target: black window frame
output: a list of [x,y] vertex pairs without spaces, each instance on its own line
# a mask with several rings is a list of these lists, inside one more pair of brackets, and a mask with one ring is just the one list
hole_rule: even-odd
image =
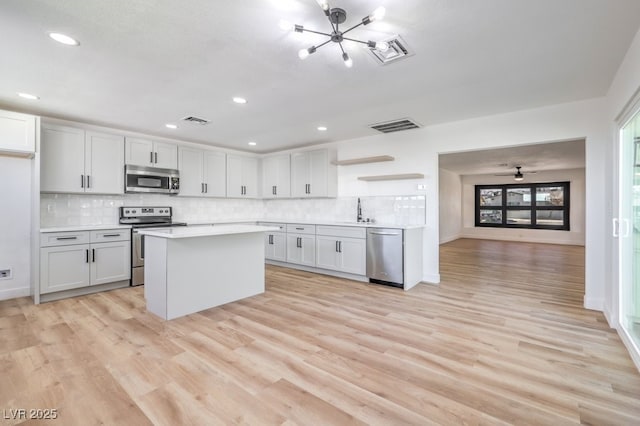
[[[539,229],[570,231],[570,182],[565,181],[563,182],[546,182],[542,183],[481,185],[475,185],[475,227],[512,228]],[[537,206],[536,196],[538,188],[550,187],[555,186],[563,187],[563,206]],[[507,194],[508,189],[529,188],[531,195],[531,206],[509,206]],[[537,224],[536,211],[546,211],[551,210],[563,211],[563,225],[559,226],[555,225],[541,225]],[[482,189],[500,189],[502,192],[502,204],[493,206],[480,206],[480,195]],[[531,224],[519,224],[507,223],[507,211],[518,211],[529,210],[531,215]],[[480,219],[482,210],[501,210],[502,214],[502,219],[501,223],[481,223]]]

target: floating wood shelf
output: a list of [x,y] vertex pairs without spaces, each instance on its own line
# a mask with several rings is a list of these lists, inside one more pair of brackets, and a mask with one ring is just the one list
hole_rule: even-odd
[[393,161],[396,159],[392,156],[386,155],[381,155],[383,156],[378,156],[358,158],[343,160],[335,161],[334,164],[337,165],[350,165],[370,163],[380,162]]
[[386,175],[368,176],[364,176],[358,177],[358,180],[369,181],[374,181],[395,180],[416,179],[420,179],[424,178],[424,174],[418,173],[410,173],[408,174],[402,174]]

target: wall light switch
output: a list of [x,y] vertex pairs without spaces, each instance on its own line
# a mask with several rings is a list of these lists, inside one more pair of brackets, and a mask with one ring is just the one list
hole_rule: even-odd
[[12,278],[11,268],[8,268],[4,269],[0,269],[0,280],[7,280]]

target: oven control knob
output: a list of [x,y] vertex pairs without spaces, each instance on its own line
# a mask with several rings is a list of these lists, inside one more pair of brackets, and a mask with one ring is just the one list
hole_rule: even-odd
[[126,215],[127,214],[131,212],[129,210],[125,210]]

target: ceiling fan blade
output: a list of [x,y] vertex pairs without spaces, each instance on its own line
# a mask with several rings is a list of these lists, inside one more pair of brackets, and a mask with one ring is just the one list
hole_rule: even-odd
[[515,173],[502,173],[500,174],[492,174],[495,176],[514,176]]

